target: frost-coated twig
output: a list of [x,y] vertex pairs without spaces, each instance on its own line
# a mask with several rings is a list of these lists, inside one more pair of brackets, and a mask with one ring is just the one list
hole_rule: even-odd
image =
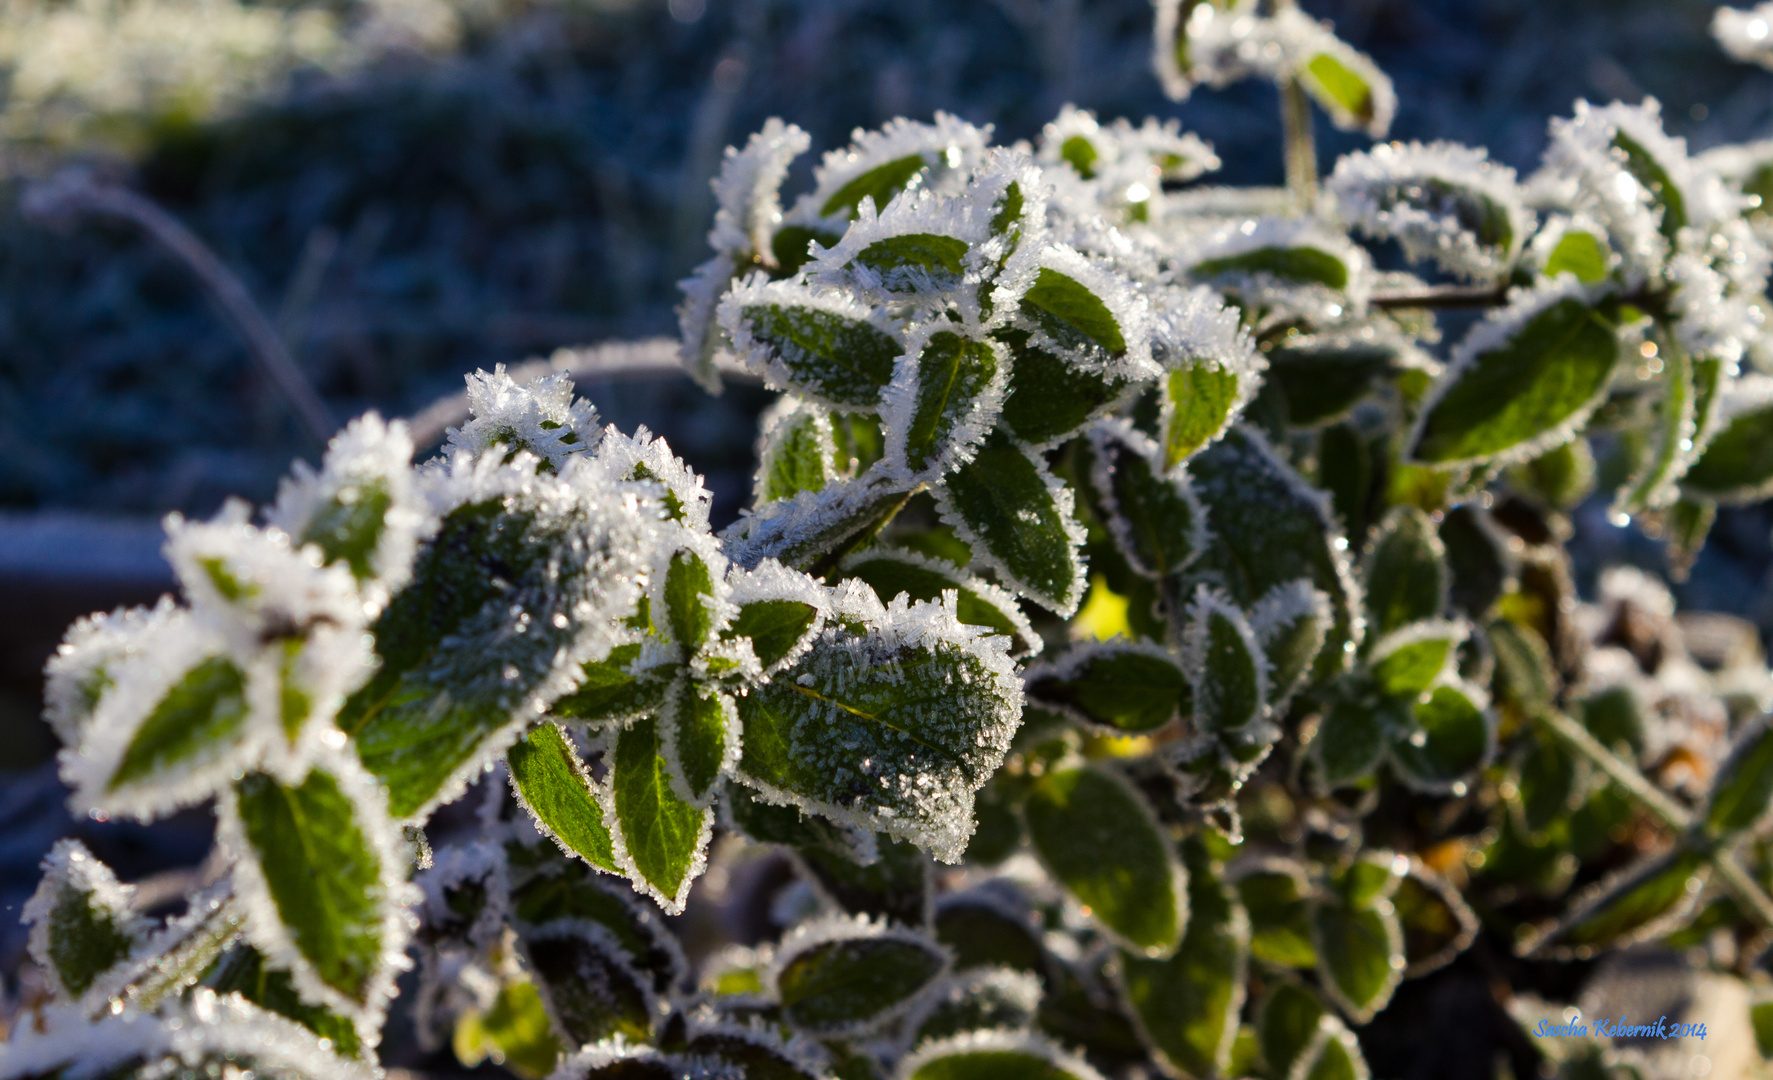
[[1318,197],[1319,180],[1314,127],[1310,102],[1302,85],[1297,79],[1288,79],[1280,86],[1287,185],[1297,205],[1305,212],[1314,206]]
[[[1609,750],[1581,725],[1563,714],[1547,710],[1537,718],[1563,741],[1582,755],[1670,827],[1685,833],[1692,828],[1692,815],[1649,781],[1637,770]],[[1713,850],[1708,857],[1725,889],[1744,906],[1750,915],[1769,929],[1773,929],[1773,901],[1727,850]]]
[[121,187],[95,182],[82,171],[70,170],[30,188],[21,204],[27,216],[48,220],[91,214],[109,216],[134,223],[181,261],[195,275],[244,340],[257,362],[283,395],[308,434],[320,445],[325,445],[337,428],[326,406],[288,352],[280,336],[256,304],[246,286],[194,232],[149,199]]
[[1489,286],[1442,286],[1394,293],[1375,293],[1367,301],[1371,307],[1381,309],[1435,308],[1477,308],[1498,307],[1507,302],[1506,288]]

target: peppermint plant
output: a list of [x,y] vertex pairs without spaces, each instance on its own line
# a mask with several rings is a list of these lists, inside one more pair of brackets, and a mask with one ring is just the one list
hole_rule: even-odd
[[[1512,953],[1556,962],[1650,940],[1697,951],[1756,1002],[1740,1022],[1770,1040],[1772,680],[1752,629],[1721,616],[1681,617],[1661,580],[1614,568],[1584,602],[1565,540],[1583,502],[1664,541],[1673,575],[1692,565],[1718,510],[1773,493],[1773,357],[1765,331],[1773,144],[1691,153],[1647,103],[1576,106],[1527,178],[1463,145],[1381,143],[1316,171],[1310,112],[1380,137],[1396,107],[1375,65],[1287,2],[1167,0],[1156,7],[1157,72],[1174,95],[1257,75],[1277,83],[1290,134],[1286,190],[1200,187],[1219,159],[1175,122],[1108,120],[1068,106],[1034,141],[1006,146],[958,117],[895,121],[823,156],[805,192],[783,194],[808,134],[774,119],[722,163],[710,258],[684,283],[683,358],[711,392],[737,367],[782,395],[761,420],[752,503],[716,532],[704,482],[657,437],[604,427],[562,374],[519,385],[501,369],[469,377],[470,419],[419,465],[403,424],[358,418],[260,514],[236,502],[211,521],[166,524],[183,599],[81,620],[49,667],[47,710],[78,811],[141,820],[213,804],[222,877],[170,921],[145,919],[113,873],[73,840],[56,846],[25,916],[47,994],[0,1052],[0,1076],[378,1075],[377,1047],[402,971],[419,969],[408,1008],[422,1042],[529,1077],[1043,1078],[1365,1078],[1361,1036],[1421,974]],[[1636,1074],[1611,1046],[1555,1047],[1544,1068],[1568,1077]],[[762,913],[763,934],[681,933],[700,904]],[[1531,967],[1511,967],[1505,1007],[1525,1026],[1544,1013]],[[1761,12],[1719,15],[1725,47],[1752,59]],[[440,825],[437,810],[467,796],[475,824]]]

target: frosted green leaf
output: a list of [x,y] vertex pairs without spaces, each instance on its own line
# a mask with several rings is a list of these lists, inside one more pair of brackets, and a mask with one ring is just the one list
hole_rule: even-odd
[[105,788],[109,791],[158,779],[171,779],[182,767],[213,757],[241,738],[247,714],[245,676],[230,659],[214,656],[198,664],[172,686],[134,732]]
[[1503,619],[1496,619],[1488,627],[1488,637],[1496,661],[1490,689],[1498,699],[1531,710],[1549,707],[1557,691],[1559,682],[1548,647],[1537,631]]
[[714,624],[714,613],[705,598],[714,596],[713,576],[706,562],[693,551],[682,550],[673,554],[665,574],[664,601],[666,620],[672,636],[686,655],[695,653],[710,637]]
[[824,1074],[806,1063],[804,1054],[799,1061],[778,1036],[732,1025],[697,1035],[689,1041],[686,1050],[691,1058],[713,1059],[731,1066],[746,1080],[819,1080]]
[[1573,752],[1559,739],[1541,725],[1535,724],[1525,738],[1518,765],[1516,788],[1518,793],[1517,803],[1522,826],[1530,834],[1541,834],[1577,806],[1583,793],[1581,782],[1586,776]]
[[1075,279],[1049,267],[1041,267],[1021,301],[1022,311],[1056,341],[1066,348],[1088,349],[1093,346],[1116,358],[1128,351],[1123,329],[1104,301]]
[[712,796],[715,784],[720,780],[729,764],[728,748],[739,739],[736,708],[733,699],[725,694],[692,684],[684,687],[671,714],[662,721],[670,726],[670,734],[666,741],[668,763],[672,765],[678,794],[697,804],[705,804]]
[[1445,684],[1433,690],[1425,701],[1417,702],[1408,713],[1409,723],[1393,737],[1389,752],[1401,778],[1424,791],[1456,791],[1488,761],[1494,746],[1494,733],[1488,713],[1461,688]]
[[1386,341],[1330,335],[1280,342],[1266,354],[1269,362],[1264,390],[1269,395],[1279,394],[1289,426],[1296,428],[1316,427],[1345,417],[1388,376],[1407,369],[1402,346]]
[[1749,724],[1738,736],[1730,753],[1715,775],[1702,817],[1706,832],[1711,835],[1727,837],[1752,829],[1767,816],[1773,796],[1773,727],[1763,718]]
[[879,620],[868,634],[828,623],[806,656],[737,702],[745,733],[737,773],[774,802],[789,802],[850,824],[857,824],[920,844],[942,861],[958,860],[970,832],[973,794],[1001,763],[1019,715],[1021,691],[1002,652],[972,640],[973,631],[953,621],[953,608],[925,604]]
[[397,818],[417,817],[464,786],[492,745],[515,737],[515,727],[533,720],[561,680],[610,627],[595,620],[580,624],[585,612],[596,608],[608,620],[611,601],[634,595],[645,525],[641,518],[586,499],[570,501],[563,490],[546,499],[543,492],[560,481],[536,479],[540,490],[468,503],[449,513],[415,564],[412,583],[396,595],[372,628],[381,665],[374,677],[344,703],[337,718],[365,765],[388,787],[391,813]]
[[1409,624],[1439,617],[1447,604],[1450,586],[1450,575],[1434,524],[1416,507],[1399,507],[1385,522],[1369,556],[1365,577],[1367,605],[1373,629],[1382,636]]
[[630,674],[629,667],[639,658],[642,647],[638,642],[615,647],[604,660],[587,662],[581,667],[582,680],[576,689],[556,700],[550,708],[551,714],[557,717],[594,724],[619,721],[654,712],[662,707],[677,668],[673,665],[648,670],[638,675]]
[[1207,362],[1200,362],[1169,373],[1162,381],[1164,408],[1160,442],[1163,448],[1165,469],[1174,468],[1221,434],[1231,422],[1240,392],[1238,372]]
[[1092,913],[1092,917],[1128,947],[1149,956],[1167,956],[1176,946],[1187,918],[1184,870],[1174,859],[1150,809],[1126,782],[1095,767],[1081,767],[1050,772],[1030,792],[1023,811],[1034,849],[1057,881]]
[[1394,912],[1386,900],[1372,906],[1349,906],[1327,899],[1314,906],[1312,917],[1314,941],[1318,955],[1318,971],[1324,987],[1356,1023],[1364,1023],[1387,1004],[1401,977],[1405,963],[1402,951],[1402,934]]
[[1587,957],[1602,949],[1618,948],[1662,935],[1684,924],[1695,906],[1711,869],[1703,853],[1679,848],[1663,854],[1652,856],[1593,885],[1569,903],[1565,920],[1520,944],[1521,955],[1539,955]]
[[826,248],[834,247],[842,238],[834,233],[799,225],[783,225],[771,239],[771,251],[777,262],[779,272],[785,276],[791,276],[800,270],[811,257],[811,245],[815,243]]
[[1385,721],[1375,703],[1353,699],[1337,699],[1324,716],[1311,746],[1311,752],[1318,765],[1322,784],[1327,790],[1352,785],[1371,775],[1385,748]]
[[1365,1080],[1370,1073],[1360,1052],[1358,1042],[1351,1033],[1338,1028],[1320,1035],[1315,1052],[1316,1056],[1308,1070],[1303,1070],[1303,1080]]
[[638,897],[626,881],[597,872],[584,862],[568,858],[553,845],[510,843],[504,846],[509,866],[512,923],[520,929],[543,926],[564,920],[595,924],[604,930],[635,965],[650,974],[655,993],[665,993],[681,980],[686,963],[675,937],[651,900]]
[[1265,715],[1268,688],[1266,660],[1241,612],[1233,605],[1203,590],[1192,607],[1189,626],[1184,643],[1185,656],[1195,683],[1195,724],[1199,731],[1227,733],[1244,727]]
[[1005,967],[1021,971],[1038,973],[1044,971],[1044,955],[1035,921],[1014,911],[991,896],[959,894],[945,897],[935,917],[936,932],[939,940],[954,952],[956,968],[962,970],[984,966]]
[[863,319],[819,308],[775,303],[743,306],[738,317],[753,343],[762,351],[766,363],[798,392],[836,406],[871,411],[877,409],[880,393],[891,380],[894,362],[903,349],[893,337]]
[[921,1047],[902,1067],[906,1080],[1100,1080],[1099,1074],[1080,1060],[1071,1059],[1038,1038],[1005,1032],[967,1034]]
[[925,169],[927,162],[920,152],[886,162],[850,180],[829,197],[819,212],[821,217],[829,217],[842,213],[853,219],[858,216],[858,207],[863,198],[872,198],[878,211],[884,209],[894,196],[906,187],[910,180]]
[[344,489],[351,494],[348,502],[344,497],[345,491],[335,493],[318,507],[301,536],[297,539],[298,545],[314,544],[320,547],[324,563],[343,561],[359,581],[375,576],[372,559],[387,528],[386,517],[393,504],[393,498],[385,483],[378,478]]
[[862,865],[863,852],[857,850],[856,834],[821,817],[804,815],[797,807],[766,804],[746,788],[730,784],[722,800],[734,825],[753,841],[789,846],[814,884],[840,908],[848,913],[889,918],[905,926],[924,926],[928,921],[931,884],[927,859],[915,845],[878,836],[866,837],[878,857],[870,864]]
[[[876,271],[885,282],[914,282],[922,286],[948,290],[959,285],[964,272],[963,263],[969,249],[965,241],[954,237],[930,233],[912,233],[889,237],[872,243],[855,256],[855,262]],[[918,292],[922,289],[914,287],[897,291]],[[903,274],[906,269],[922,272],[911,275]]]
[[1041,644],[1011,595],[944,561],[908,552],[872,550],[844,561],[843,575],[863,580],[884,600],[905,594],[913,601],[937,601],[946,590],[957,592],[957,616],[961,622],[1011,637],[1018,652],[1035,650]]
[[1608,276],[1609,262],[1606,247],[1594,234],[1581,230],[1570,230],[1563,235],[1548,258],[1543,273],[1550,278],[1564,272],[1572,273],[1581,283],[1590,284],[1604,280]]
[[992,569],[1013,589],[1061,615],[1072,612],[1081,598],[1085,579],[1080,547],[1082,530],[1072,517],[1071,494],[1029,451],[996,431],[982,444],[973,460],[947,476],[938,497],[943,518],[972,547],[976,559]]
[[1212,524],[1213,539],[1199,568],[1212,574],[1240,605],[1253,605],[1274,587],[1303,578],[1330,598],[1334,619],[1313,667],[1313,681],[1322,681],[1342,669],[1360,633],[1357,613],[1358,593],[1338,544],[1343,544],[1324,493],[1312,489],[1262,441],[1260,436],[1244,428],[1233,428],[1225,437],[1196,456],[1188,465],[1192,482]]
[[1250,928],[1250,953],[1266,963],[1282,967],[1311,968],[1317,964],[1317,953],[1312,939],[1311,904],[1303,868],[1290,862],[1273,860],[1245,870],[1235,881],[1239,901],[1247,914]]
[[1005,330],[996,335],[1011,349],[1012,361],[1009,386],[1001,417],[1003,425],[1019,439],[1034,445],[1046,445],[1065,437],[1111,409],[1125,397],[1134,383],[1126,377],[1092,371],[1072,364],[1056,354],[1031,344],[1027,331]]
[[1190,273],[1201,280],[1225,276],[1265,274],[1285,281],[1326,286],[1339,291],[1347,287],[1350,274],[1348,265],[1332,253],[1309,247],[1266,247],[1234,255],[1207,260],[1192,266]]
[[1409,875],[1400,880],[1390,898],[1402,929],[1406,962],[1404,978],[1414,978],[1443,966],[1466,948],[1477,934],[1478,920],[1455,888],[1441,876],[1419,863],[1413,863]]
[[[802,944],[793,940],[786,942],[773,980],[786,1022],[807,1033],[834,1035],[864,1030],[892,1018],[941,975],[948,965],[947,952],[934,942],[908,932],[866,933],[866,924],[839,924],[831,928],[831,937]],[[855,925],[864,930],[854,936],[842,936]]]
[[[366,1009],[375,1005],[376,994],[386,992],[388,955],[397,955],[405,942],[391,930],[390,906],[397,902],[387,883],[391,868],[385,865],[386,854],[369,831],[377,826],[363,818],[373,811],[351,796],[334,773],[315,767],[299,785],[287,785],[264,773],[250,772],[234,785],[231,813],[245,847],[239,857],[253,862],[273,910],[265,913],[277,923],[307,972],[298,971],[298,988],[307,991],[299,977],[306,972],[350,1006]],[[254,931],[255,942],[263,942],[268,930],[262,926]]]
[[801,407],[773,420],[766,416],[756,484],[756,502],[760,504],[792,497],[798,493],[822,491],[838,474],[833,424],[830,416],[817,409]]
[[1095,504],[1116,543],[1133,569],[1149,577],[1160,578],[1182,571],[1198,557],[1208,542],[1207,516],[1185,473],[1159,469],[1156,449],[1145,436],[1121,422],[1105,421],[1091,431],[1088,444],[1090,455],[1086,475],[1094,491]]
[[652,1004],[643,978],[633,969],[608,932],[598,925],[569,920],[524,931],[522,936],[528,968],[566,1046],[583,1045],[619,1035],[633,1041],[645,1041],[651,1036]]
[[[1614,499],[1613,512],[1630,515],[1667,506],[1677,497],[1675,484],[1693,461],[1692,449],[1698,430],[1696,422],[1697,393],[1695,365],[1684,348],[1673,342],[1663,352],[1665,367],[1661,395],[1656,405],[1656,418],[1647,449],[1636,472]],[[1715,380],[1716,368],[1708,365],[1707,370]]]
[[1310,673],[1332,622],[1329,599],[1305,578],[1272,587],[1250,610],[1250,622],[1267,660],[1269,671],[1269,703],[1277,715]]
[[296,991],[289,972],[269,965],[260,950],[241,942],[220,958],[202,984],[222,995],[238,993],[247,1001],[295,1021],[321,1037],[329,1039],[340,1053],[350,1058],[360,1054],[360,1041],[355,1027],[350,1020],[324,1007],[305,1002]]
[[1575,438],[1509,470],[1509,479],[1552,508],[1564,510],[1573,510],[1594,489],[1596,464],[1587,439]]
[[1689,493],[1729,503],[1751,502],[1764,497],[1773,487],[1773,403],[1756,409],[1749,409],[1734,416],[1712,440],[1682,479],[1682,485]]
[[1276,1075],[1293,1076],[1295,1063],[1313,1047],[1328,1011],[1311,991],[1293,982],[1277,982],[1263,1001],[1259,1010],[1258,1029],[1262,1056]]
[[1552,302],[1515,327],[1496,321],[1475,327],[1424,409],[1411,442],[1411,454],[1417,461],[1442,466],[1527,454],[1549,442],[1563,442],[1559,433],[1582,418],[1605,392],[1621,354],[1611,307],[1593,307],[1574,297]]
[[1339,122],[1339,126],[1368,128],[1373,125],[1378,115],[1375,90],[1366,77],[1333,55],[1321,53],[1306,61],[1300,76],[1302,86]]
[[918,1019],[915,1038],[917,1044],[978,1031],[1024,1031],[1032,1027],[1042,992],[1040,981],[1029,975],[1002,968],[985,968],[951,977],[938,989],[936,998]]
[[818,618],[818,610],[810,604],[793,600],[763,600],[741,605],[723,637],[745,637],[751,640],[754,654],[763,668],[769,669],[791,653],[801,644]]
[[509,749],[506,757],[512,784],[525,806],[541,826],[564,847],[596,867],[619,873],[613,852],[611,835],[593,782],[562,730],[553,723],[542,723]]
[[692,880],[702,871],[713,812],[679,798],[673,789],[668,764],[662,752],[657,720],[649,718],[637,721],[617,735],[609,783],[611,800],[622,843],[618,856],[637,886],[642,886],[669,911],[680,911]]
[[1659,231],[1672,242],[1688,223],[1685,195],[1673,181],[1664,165],[1655,158],[1645,146],[1623,131],[1617,131],[1613,138],[1613,146],[1624,155],[1626,169],[1649,195],[1652,205],[1660,210]]
[[1434,684],[1448,668],[1463,634],[1452,633],[1453,624],[1433,620],[1402,629],[1393,643],[1382,643],[1376,647],[1370,673],[1382,694],[1392,697],[1413,699]]
[[911,475],[935,477],[947,469],[959,454],[983,437],[996,409],[999,391],[995,388],[1001,365],[999,350],[990,342],[970,339],[944,329],[931,334],[917,355],[901,361],[904,370],[890,389],[883,416],[889,423],[889,449],[899,451]]
[[1189,914],[1186,932],[1174,955],[1161,961],[1122,953],[1121,989],[1146,1038],[1177,1072],[1191,1076],[1225,1075],[1245,991],[1244,981],[1249,949],[1249,925],[1234,892],[1223,882],[1223,868],[1210,858],[1197,840],[1182,847],[1188,872]]
[[44,875],[20,919],[32,927],[29,942],[32,958],[49,973],[52,986],[62,998],[78,999],[103,975],[128,959],[147,929],[131,909],[132,889],[119,884],[111,870],[96,858],[77,840],[59,840],[43,864]]
[[1193,716],[1192,686],[1179,664],[1166,650],[1150,645],[1122,641],[1077,647],[1058,663],[1030,670],[1027,676],[1029,697],[1087,721],[1127,734],[1153,732],[1170,724],[1180,715]]

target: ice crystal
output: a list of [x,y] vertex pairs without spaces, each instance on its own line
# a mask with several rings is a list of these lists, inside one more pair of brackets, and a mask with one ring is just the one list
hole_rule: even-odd
[[477,454],[493,446],[504,446],[509,454],[525,450],[543,460],[549,469],[561,469],[567,457],[585,452],[597,442],[596,411],[586,400],[574,398],[572,378],[565,372],[540,375],[520,387],[500,364],[489,374],[483,370],[467,376],[470,419],[463,426],[448,430],[444,454]]

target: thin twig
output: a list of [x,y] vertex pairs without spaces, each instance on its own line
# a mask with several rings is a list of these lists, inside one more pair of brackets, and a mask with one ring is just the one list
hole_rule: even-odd
[[195,275],[225,316],[238,331],[261,368],[281,392],[307,433],[323,447],[337,428],[327,408],[294,361],[273,326],[256,305],[245,285],[200,238],[182,223],[148,199],[124,188],[92,181],[84,172],[71,170],[30,188],[21,203],[26,215],[46,221],[94,213],[134,223],[176,257]]
[[1741,903],[1766,927],[1773,929],[1773,901],[1748,872],[1730,852],[1721,850],[1712,854],[1711,861],[1717,875],[1726,890]]
[[1683,831],[1691,827],[1692,815],[1648,780],[1636,769],[1603,745],[1584,727],[1571,718],[1553,710],[1545,710],[1538,713],[1536,718],[1567,744],[1585,757],[1673,829]]
[[1375,294],[1368,299],[1369,306],[1380,309],[1436,308],[1483,308],[1500,306],[1506,303],[1506,289],[1498,286],[1444,286],[1404,292]]

